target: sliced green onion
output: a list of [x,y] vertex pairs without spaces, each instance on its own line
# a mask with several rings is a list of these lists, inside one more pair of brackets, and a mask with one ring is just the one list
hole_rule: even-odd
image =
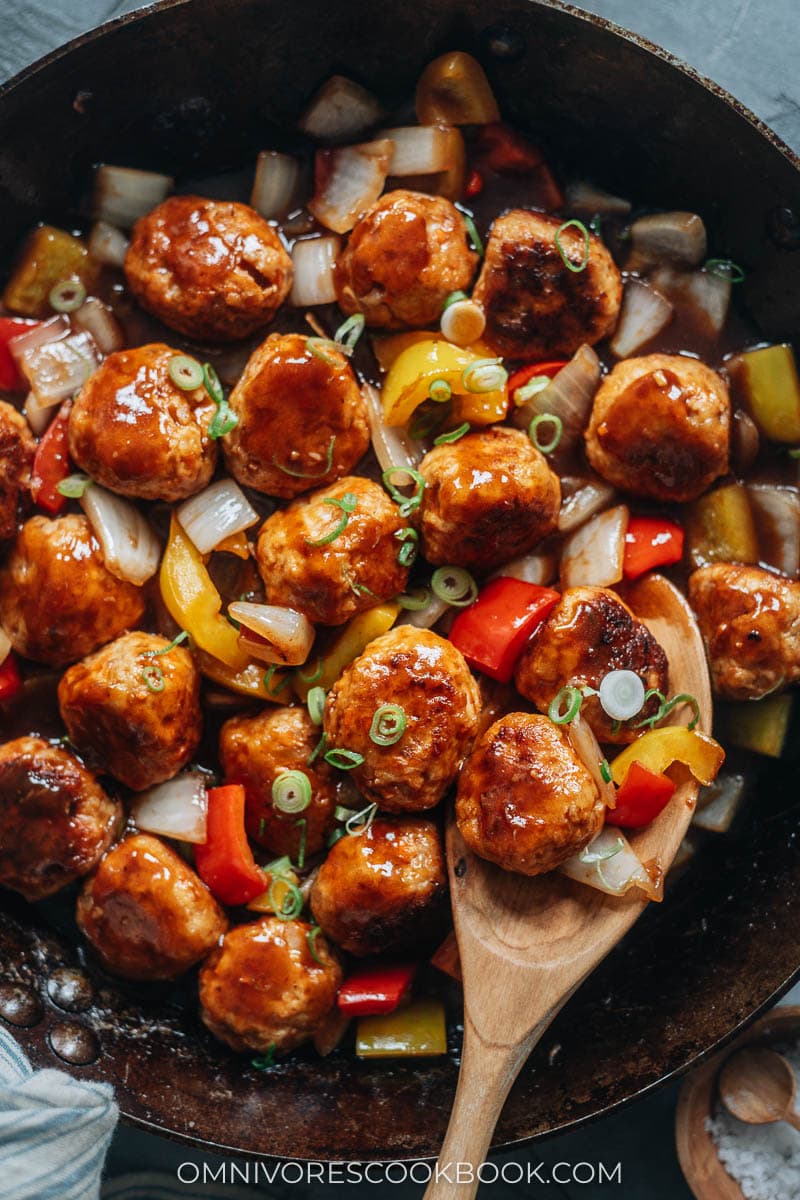
[[[572,219],[563,223],[556,232],[554,241],[562,260],[567,269],[574,273],[579,273],[585,270],[588,265],[590,254],[590,233],[582,221],[576,219]],[[564,249],[561,242],[561,236],[568,228],[576,228],[582,233],[584,240],[584,255],[581,263],[577,265],[571,262]]]
[[50,291],[48,299],[51,307],[58,313],[71,313],[80,308],[87,296],[86,288],[80,280],[68,279],[55,284]]
[[239,418],[230,407],[216,371],[210,363],[203,363],[203,383],[208,394],[217,407],[216,411],[208,427],[208,435],[213,440],[217,440],[231,432],[239,424]]
[[305,344],[307,350],[315,357],[326,363],[329,367],[336,368],[340,365],[338,359],[331,357],[329,351],[333,350],[337,354],[343,352],[343,347],[338,343],[328,338],[318,337],[307,337]]
[[472,215],[458,205],[456,205],[462,213],[468,236],[471,248],[481,256],[485,253],[484,245]]
[[600,764],[600,771],[602,779],[606,783],[612,783],[612,776],[609,764],[607,759],[603,759]]
[[365,325],[365,316],[360,312],[349,317],[336,331],[334,336],[335,342],[348,355],[352,353],[363,332]]
[[325,962],[319,955],[316,948],[316,937],[320,934],[321,930],[319,925],[314,925],[307,933],[307,942],[310,955],[319,965],[324,966]]
[[202,365],[203,377],[203,383],[208,394],[212,400],[217,406],[221,406],[225,401],[224,391],[218,375],[213,366],[209,362]]
[[302,681],[306,683],[312,684],[316,682],[321,678],[323,671],[323,661],[321,656],[318,656],[317,666],[310,676],[305,675],[298,669],[296,673],[298,678]]
[[462,385],[471,393],[480,394],[500,390],[506,386],[508,374],[500,358],[483,358],[470,364],[462,371]]
[[274,675],[279,668],[277,663],[268,669],[265,673],[262,681],[264,689],[272,696],[278,695],[290,681],[291,673],[281,680],[276,687],[272,687],[272,680]]
[[337,805],[334,810],[334,817],[335,821],[345,823],[352,817],[356,815],[359,810],[352,809],[341,805]]
[[307,818],[299,818],[294,824],[300,828],[300,835],[298,847],[297,866],[300,871],[305,865],[305,859],[307,839]]
[[69,476],[57,484],[56,490],[63,496],[69,498],[80,499],[93,482],[88,476],[78,473]]
[[378,746],[390,746],[399,741],[405,731],[407,723],[404,710],[397,704],[384,704],[377,709],[373,717],[369,732],[370,739]]
[[452,387],[446,379],[436,379],[431,382],[428,392],[429,398],[436,403],[443,403],[449,401],[452,396]]
[[427,607],[431,599],[431,592],[429,588],[424,587],[401,594],[396,597],[396,603],[403,609],[409,611],[420,611]]
[[305,773],[297,769],[282,769],[273,782],[271,791],[273,804],[278,811],[291,815],[296,815],[306,810],[311,802],[312,794],[311,784]]
[[[282,920],[290,920],[296,918],[303,908],[303,900],[301,891],[295,884],[284,877],[273,879],[268,890],[268,899],[276,917]],[[283,884],[284,894],[280,904],[277,900],[275,889],[278,883]]]
[[323,732],[317,745],[312,752],[307,761],[307,765],[312,765],[316,760],[320,754],[324,753],[327,742],[326,734]]
[[[540,413],[531,420],[528,431],[530,440],[541,453],[546,455],[552,453],[559,446],[563,433],[563,423],[560,417],[554,414]],[[553,430],[550,439],[542,441],[539,430],[543,424],[552,424]]]
[[189,632],[183,629],[167,646],[160,650],[147,652],[147,657],[157,657],[166,655],[189,638]]
[[325,752],[324,757],[325,761],[330,765],[341,770],[352,770],[364,763],[364,756],[358,752],[343,748],[333,748]]
[[357,497],[352,493],[347,492],[342,498],[326,498],[322,503],[341,509],[342,517],[334,529],[320,539],[305,539],[306,543],[313,547],[320,547],[331,543],[339,537],[347,527],[350,515],[355,511],[358,503]]
[[195,359],[186,355],[175,355],[170,360],[168,367],[168,374],[173,383],[180,389],[186,391],[196,390],[204,385],[204,367]]
[[261,1071],[271,1069],[275,1064],[275,1045],[273,1042],[269,1047],[265,1054],[251,1059],[251,1066],[257,1070]]
[[310,689],[307,696],[307,707],[310,718],[315,725],[321,725],[323,719],[326,696],[326,692],[324,688],[320,686],[315,686]]
[[154,693],[160,693],[164,691],[166,686],[165,678],[161,667],[157,665],[149,665],[141,672],[141,677],[149,690]]
[[566,686],[561,689],[551,702],[548,709],[548,716],[554,723],[559,725],[568,724],[577,717],[580,711],[583,698],[579,689],[572,686]]
[[689,731],[693,731],[699,722],[700,718],[700,713],[699,704],[696,698],[691,694],[684,693],[676,696],[667,703],[664,716],[668,715],[673,709],[682,704],[687,704],[691,705],[694,715],[688,726]]
[[418,544],[419,536],[416,530],[409,526],[395,532],[394,537],[404,543],[398,553],[397,558],[398,563],[403,566],[409,566],[413,564],[418,552]]
[[343,576],[348,585],[355,595],[360,596],[365,595],[369,595],[377,599],[377,594],[366,585],[359,582],[352,577],[349,571],[345,570]]
[[461,290],[450,293],[445,299],[442,311],[443,313],[454,304],[469,299],[468,294]]
[[327,846],[330,850],[342,837],[346,836],[344,828],[338,827],[332,831],[327,841]]
[[[401,517],[407,517],[420,506],[426,483],[424,477],[414,468],[394,466],[383,472],[382,481],[391,498],[399,507],[399,513]],[[415,490],[412,496],[408,497],[398,490],[398,486],[392,484],[392,477],[398,473],[409,477],[415,483]],[[406,483],[399,486],[407,486]]]
[[516,389],[514,393],[514,402],[517,406],[521,406],[548,387],[552,381],[551,377],[544,375],[533,377],[527,384],[522,387]]
[[365,832],[370,828],[378,809],[377,804],[373,803],[362,810],[352,815],[347,821],[345,825],[345,830],[348,835],[359,835]]
[[703,269],[708,273],[729,281],[733,284],[737,284],[743,282],[746,277],[746,273],[743,268],[731,260],[718,258],[714,258],[706,261]]
[[455,429],[437,436],[434,440],[434,445],[450,444],[457,441],[470,432],[470,424],[465,422]]
[[443,566],[436,569],[431,578],[431,586],[434,593],[440,600],[457,607],[465,607],[469,605],[477,598],[478,592],[477,584],[471,574],[463,568],[456,566]]
[[283,877],[292,870],[292,864],[289,856],[283,856],[272,861],[264,867],[264,872],[274,878]]
[[333,434],[330,440],[326,454],[326,459],[324,467],[319,472],[304,472],[293,469],[282,464],[277,460],[277,456],[273,456],[272,460],[272,464],[278,469],[291,477],[309,479],[316,479],[324,477],[330,471],[332,464],[335,444],[337,435]]

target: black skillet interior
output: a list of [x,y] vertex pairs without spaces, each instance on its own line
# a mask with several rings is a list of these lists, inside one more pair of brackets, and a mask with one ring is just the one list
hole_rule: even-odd
[[[800,176],[797,163],[743,112],[662,57],[595,19],[544,2],[459,0],[346,0],[334,6],[325,0],[177,0],[80,40],[0,93],[0,255],[7,256],[33,222],[75,218],[92,163],[102,160],[198,176],[244,165],[260,148],[280,146],[281,132],[318,84],[335,71],[354,77],[393,101],[408,95],[423,64],[445,49],[467,48],[484,61],[506,116],[532,131],[556,165],[647,204],[698,210],[707,220],[715,253],[729,255],[749,271],[739,299],[762,334],[772,340],[796,336],[800,299]],[[435,1154],[444,1131],[457,1071],[458,997],[450,994],[452,1058],[427,1064],[360,1063],[342,1051],[325,1060],[302,1054],[264,1077],[202,1032],[188,991],[123,987],[82,962],[65,917],[72,897],[33,909],[5,893],[0,896],[0,1008],[37,1065],[54,1064],[56,1049],[75,1072],[113,1082],[124,1113],[134,1122],[189,1140],[250,1153],[306,1158],[392,1158]],[[800,872],[794,768],[785,763],[763,768],[756,797],[727,836],[709,842],[688,870],[668,886],[666,904],[652,908],[561,1014],[516,1084],[497,1129],[498,1145],[560,1129],[615,1106],[686,1066],[784,990],[800,965]]]

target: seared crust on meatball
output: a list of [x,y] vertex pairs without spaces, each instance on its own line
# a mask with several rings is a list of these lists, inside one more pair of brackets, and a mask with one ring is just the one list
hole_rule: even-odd
[[758,567],[724,563],[715,563],[695,571],[688,580],[688,599],[697,617],[706,646],[714,689],[719,696],[733,700],[753,700],[800,681],[800,584]]
[[35,442],[25,417],[8,403],[0,400],[0,541],[13,537],[17,527],[17,511],[20,494],[30,484],[30,471],[35,451]]
[[132,980],[163,980],[176,978],[206,956],[218,943],[228,926],[226,915],[197,875],[171,847],[152,835],[138,834],[126,838],[102,859],[95,874],[85,884],[77,903],[76,918],[79,927],[91,944],[106,968],[113,974]]
[[118,802],[107,795],[87,769],[69,752],[38,737],[22,737],[0,746],[0,885],[14,889],[32,902],[47,897],[92,870],[111,842],[122,822],[122,810]]
[[730,404],[727,386],[716,372],[694,358],[656,354],[619,362],[601,384],[596,396],[585,437],[587,457],[597,472],[616,487],[634,494],[669,502],[685,502],[697,497],[728,469]]
[[[311,720],[305,707],[269,707],[256,716],[235,716],[223,725],[220,736],[220,759],[227,783],[241,783],[245,789],[245,822],[249,837],[276,855],[297,859],[301,834],[297,824],[298,815],[305,820],[305,848],[307,856],[323,850],[332,825],[337,798],[337,782],[332,768],[319,755],[310,766],[309,759],[320,739],[321,731]],[[311,789],[311,801],[301,814],[287,814],[276,809],[272,796],[273,784],[283,770],[301,770],[308,778]]]
[[343,974],[338,958],[321,933],[313,939],[314,955],[308,938],[313,927],[305,921],[266,918],[231,929],[200,971],[199,984],[202,1020],[214,1035],[237,1051],[255,1050],[266,1052],[273,1048],[278,1055],[286,1054],[312,1037],[334,1005]]
[[468,248],[466,224],[462,215],[449,200],[401,189],[383,195],[358,221],[336,265],[334,279],[338,302],[343,311],[350,314],[362,311],[369,327],[390,329],[431,326],[439,321],[448,294],[469,288],[478,260],[477,254]]
[[[404,591],[409,569],[397,562],[401,543],[396,536],[407,524],[381,486],[366,478],[349,476],[296,502],[269,517],[261,528],[255,553],[268,603],[299,610],[313,623],[340,626],[356,614]],[[341,532],[332,540],[324,541],[342,524]]]
[[195,196],[172,196],[143,217],[135,224],[124,267],[129,287],[142,306],[172,328],[195,340],[230,341],[247,337],[270,322],[292,287],[293,264],[277,233],[253,208],[239,202],[211,200]]
[[69,422],[70,453],[75,462],[98,483],[122,495],[149,500],[178,501],[195,493],[211,481],[217,458],[216,442],[208,436],[208,426],[216,409],[204,387],[189,391],[182,390],[171,380],[168,367],[176,352],[160,342],[110,354],[84,385],[73,406]]
[[[571,356],[584,344],[594,344],[614,331],[622,299],[622,275],[602,241],[590,233],[588,261],[584,270],[572,271],[565,264],[555,240],[562,220],[542,213],[516,209],[494,220],[481,271],[472,298],[484,308],[487,323],[484,339],[502,356],[520,359],[540,359]],[[558,241],[572,264],[579,265],[585,260],[584,233],[573,227],[561,231]]]
[[421,509],[421,533],[424,556],[433,564],[457,565],[479,571],[489,570],[527,552],[556,528],[561,500],[560,480],[523,432],[499,427],[465,436],[456,442],[435,447],[423,458],[419,469],[426,482]]
[[444,854],[438,829],[432,820],[416,818],[388,819],[376,818],[364,833],[343,836],[334,845],[319,871],[311,892],[310,902],[314,918],[329,938],[353,955],[362,956],[407,950],[420,944],[432,931],[435,938],[446,894],[446,880]]
[[335,481],[350,471],[366,452],[370,441],[366,405],[346,356],[328,346],[322,354],[310,351],[307,338],[297,334],[273,334],[251,355],[244,372],[230,395],[230,404],[239,422],[224,441],[225,461],[232,475],[242,484],[274,496],[290,499],[312,488]]
[[[348,774],[367,799],[392,812],[422,811],[436,806],[455,779],[461,760],[468,753],[475,735],[481,707],[480,691],[461,653],[450,642],[429,631],[408,625],[395,628],[370,643],[362,655],[348,666],[327,696],[324,719],[327,749],[342,748],[362,754],[364,761]],[[387,704],[401,707],[405,723],[401,736],[390,745],[377,744],[369,734],[377,711]]]
[[80,659],[140,621],[145,609],[144,592],[133,584],[117,579],[106,569],[99,544],[86,517],[72,514],[51,520],[39,515],[30,518],[22,527],[11,552],[0,571],[0,622],[19,655],[60,668]]
[[573,750],[564,732],[543,715],[516,713],[504,717],[489,728],[477,744],[461,773],[456,800],[456,818],[463,839],[473,852],[507,870],[531,876],[548,872],[584,847],[603,826],[605,807],[590,773]]
[[[546,713],[551,702],[562,688],[567,686],[598,689],[604,676],[614,670],[630,670],[641,678],[646,689],[657,689],[666,695],[668,690],[668,663],[663,649],[648,629],[613,591],[596,587],[579,587],[566,590],[557,604],[538,628],[520,656],[515,672],[515,682],[519,692]],[[623,744],[636,740],[636,722],[656,711],[656,699],[649,701],[641,714],[627,722],[616,723],[604,712],[596,695],[584,695],[581,712],[600,742]]]
[[133,790],[143,790],[173,777],[191,758],[201,739],[200,674],[190,653],[180,645],[165,652],[171,644],[164,638],[154,634],[134,632],[122,636],[68,670],[62,678],[58,690],[60,712],[74,746],[90,766],[102,773],[110,774]]

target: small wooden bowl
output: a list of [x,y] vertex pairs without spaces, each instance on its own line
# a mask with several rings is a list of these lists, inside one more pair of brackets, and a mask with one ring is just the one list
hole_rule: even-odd
[[760,1019],[721,1052],[687,1077],[681,1089],[676,1114],[676,1143],[678,1156],[685,1179],[697,1200],[746,1200],[738,1184],[727,1172],[718,1157],[716,1144],[705,1127],[706,1119],[713,1114],[717,1103],[717,1080],[721,1067],[730,1054],[747,1044],[755,1042],[770,1043],[795,1041],[800,1035],[800,1006],[781,1006]]

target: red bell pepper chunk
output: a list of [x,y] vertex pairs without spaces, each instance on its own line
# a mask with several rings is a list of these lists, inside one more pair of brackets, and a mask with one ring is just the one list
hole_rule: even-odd
[[517,390],[527,385],[532,379],[540,377],[547,376],[552,379],[560,370],[568,364],[568,360],[555,360],[547,362],[529,364],[512,373],[507,382],[507,389],[510,400],[514,403],[514,395]]
[[0,666],[0,702],[12,700],[22,689],[22,678],[14,655],[11,651]]
[[635,760],[630,766],[616,796],[617,803],[615,809],[608,809],[606,813],[606,823],[627,828],[637,828],[647,825],[659,815],[669,802],[676,789],[675,783],[665,774],[652,772]]
[[66,503],[66,499],[58,490],[58,484],[69,476],[71,468],[68,443],[68,427],[71,401],[63,405],[55,419],[51,423],[40,440],[35,453],[31,477],[31,493],[35,503],[46,512],[53,515],[59,514]]
[[0,390],[7,391],[22,391],[26,389],[27,384],[10,352],[8,344],[10,340],[24,333],[37,326],[41,322],[20,318],[0,317]]
[[483,190],[484,182],[482,174],[477,170],[472,170],[467,180],[465,188],[465,197],[470,198],[476,196]]
[[623,571],[625,579],[636,579],[648,571],[658,567],[670,565],[680,561],[683,555],[684,541],[684,531],[681,526],[664,518],[634,517],[629,520],[624,549]]
[[195,846],[195,862],[198,873],[215,897],[223,903],[231,905],[243,905],[264,892],[266,884],[265,874],[256,864],[246,835],[244,819],[245,805],[245,790],[241,784],[232,784],[208,790],[207,836],[206,843]]
[[477,141],[477,153],[491,169],[499,173],[527,173],[535,170],[541,166],[544,160],[541,151],[526,140],[511,126],[503,122],[494,122],[482,126]]
[[488,583],[471,606],[461,611],[451,627],[450,640],[461,652],[472,667],[501,682],[509,682],[519,655],[535,629],[549,613],[561,597],[558,592],[509,577],[501,577]]
[[358,967],[339,989],[337,1003],[340,1011],[348,1017],[355,1017],[390,1013],[395,1010],[409,989],[416,970],[416,964],[372,964]]

